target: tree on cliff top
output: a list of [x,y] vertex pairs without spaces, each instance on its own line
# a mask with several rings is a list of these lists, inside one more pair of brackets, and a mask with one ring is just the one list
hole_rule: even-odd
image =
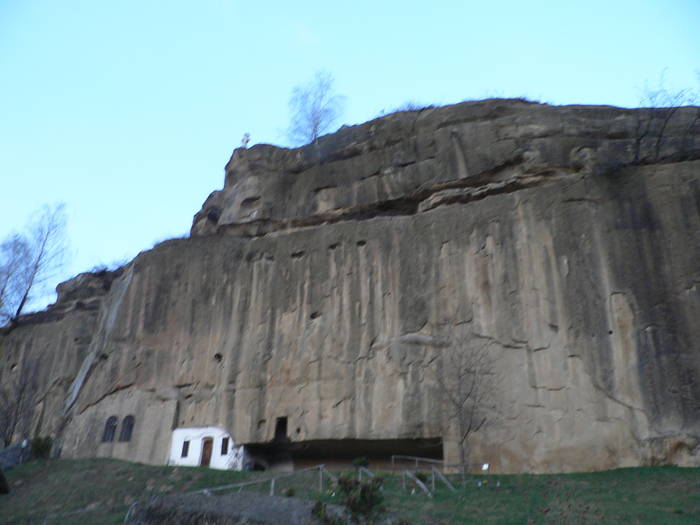
[[13,324],[37,292],[43,288],[48,280],[54,277],[65,261],[66,252],[65,227],[65,208],[63,204],[45,206],[35,214],[27,229],[26,234],[13,234],[0,244],[0,325],[8,323]]
[[341,115],[344,104],[344,97],[334,93],[333,84],[334,80],[332,75],[327,71],[319,70],[308,84],[295,86],[289,101],[289,106],[291,114],[291,121],[287,134],[290,141],[296,145],[302,145],[314,142],[319,136],[328,131]]
[[25,276],[23,270],[24,263],[29,259],[29,247],[24,237],[16,234],[10,236],[0,244],[0,324],[4,324],[11,317],[14,310],[14,305],[19,303],[18,299],[21,295],[21,291],[25,286]]
[[[647,82],[640,100],[640,109],[636,112],[637,124],[635,150],[635,162],[640,162],[644,160],[658,162],[662,157],[662,149],[670,122],[676,117],[682,107],[696,105],[700,100],[700,93],[690,89],[684,89],[677,91],[667,89],[665,83],[666,69],[661,72],[656,86],[651,88]],[[680,152],[682,154],[693,149],[693,138],[700,127],[700,108],[695,107],[695,115],[685,123],[685,132],[681,135]],[[698,79],[700,82],[700,72],[698,72]]]

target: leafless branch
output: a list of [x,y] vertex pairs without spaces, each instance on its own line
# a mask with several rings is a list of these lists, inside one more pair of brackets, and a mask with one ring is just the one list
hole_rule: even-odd
[[449,408],[448,416],[455,426],[460,450],[460,463],[467,463],[469,458],[468,441],[469,436],[482,429],[491,421],[492,416],[489,409],[492,404],[496,385],[496,376],[493,356],[489,349],[489,343],[467,333],[453,334],[451,347],[445,349],[439,362],[441,369],[435,371],[437,385]]
[[25,271],[26,263],[30,256],[28,243],[21,235],[13,235],[0,244],[0,326],[8,321],[13,315],[24,293],[26,286],[27,276]]
[[317,72],[313,80],[307,84],[296,86],[293,90],[289,102],[289,106],[291,114],[291,121],[288,131],[288,138],[292,143],[301,145],[313,142],[333,125],[341,115],[345,98],[333,92],[333,77],[329,72],[321,70]]
[[[690,105],[697,104],[700,98],[700,94],[690,89],[685,89],[677,91],[670,91],[665,86],[665,79],[666,69],[660,75],[657,86],[653,88],[646,84],[640,103],[641,108],[637,115],[637,136],[635,146],[635,162],[642,161],[642,148],[644,140],[653,140],[653,161],[658,161],[661,156],[661,146],[670,122],[681,107]],[[698,116],[689,125],[686,136],[692,136]]]
[[37,293],[43,289],[49,279],[54,277],[65,261],[66,252],[65,227],[65,209],[63,203],[52,206],[44,206],[35,216],[24,235],[13,235],[0,244],[0,324],[16,321],[19,316]]
[[25,360],[19,368],[18,377],[0,390],[0,438],[6,447],[11,443],[13,436],[29,437],[31,419],[38,389],[38,362],[34,360]]

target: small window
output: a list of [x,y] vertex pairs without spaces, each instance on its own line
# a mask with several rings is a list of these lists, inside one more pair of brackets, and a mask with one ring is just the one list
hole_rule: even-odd
[[181,457],[183,457],[184,458],[188,456],[190,441],[184,441],[182,447]]
[[107,420],[105,426],[102,438],[102,442],[110,442],[114,441],[117,425],[117,416],[110,416]]
[[227,455],[228,453],[229,439],[228,437],[224,437],[223,439],[222,437],[221,448],[221,455]]
[[119,442],[127,442],[131,440],[132,433],[134,424],[134,415],[127,415],[123,420],[121,430],[119,437]]

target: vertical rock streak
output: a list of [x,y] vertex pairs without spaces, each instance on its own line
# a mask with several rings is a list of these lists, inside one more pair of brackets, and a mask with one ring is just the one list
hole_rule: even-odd
[[[173,426],[222,425],[240,444],[272,441],[277,418],[287,418],[290,440],[442,438],[448,461],[459,459],[457,422],[441,383],[448,384],[455,356],[485,355],[493,365],[488,395],[478,410],[489,423],[467,438],[471,458],[488,460],[499,471],[586,470],[666,461],[699,465],[700,405],[699,300],[700,206],[700,129],[694,129],[694,108],[676,110],[654,141],[638,136],[640,112],[608,107],[550,107],[516,101],[492,100],[392,115],[321,138],[316,145],[294,150],[262,145],[236,150],[226,168],[225,188],[212,194],[194,218],[191,238],[168,241],[138,256],[97,302],[89,320],[67,300],[0,337],[2,384],[11,384],[13,363],[53,348],[56,355],[73,357],[41,374],[55,390],[32,415],[37,432],[61,435],[64,456],[104,455],[160,463],[166,458]],[[109,415],[135,414],[134,443],[98,444],[102,426]],[[55,409],[62,394],[67,414]]]

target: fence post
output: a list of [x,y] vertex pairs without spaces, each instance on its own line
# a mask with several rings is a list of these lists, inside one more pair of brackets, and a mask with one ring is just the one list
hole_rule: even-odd
[[433,468],[432,473],[432,490],[435,491],[435,472]]
[[277,478],[273,478],[271,479],[270,492],[270,496],[274,496],[275,490],[275,479]]
[[426,485],[419,479],[418,479],[416,475],[408,471],[405,471],[405,475],[414,483],[424,492],[429,496],[427,497],[433,497],[432,493],[430,491]]
[[323,492],[323,471],[324,467],[325,466],[321,465],[319,467],[319,490],[322,494]]
[[445,475],[440,472],[440,471],[433,467],[432,471],[433,473],[434,478],[436,477],[442,481],[452,492],[456,492],[456,489],[454,487],[445,476]]

